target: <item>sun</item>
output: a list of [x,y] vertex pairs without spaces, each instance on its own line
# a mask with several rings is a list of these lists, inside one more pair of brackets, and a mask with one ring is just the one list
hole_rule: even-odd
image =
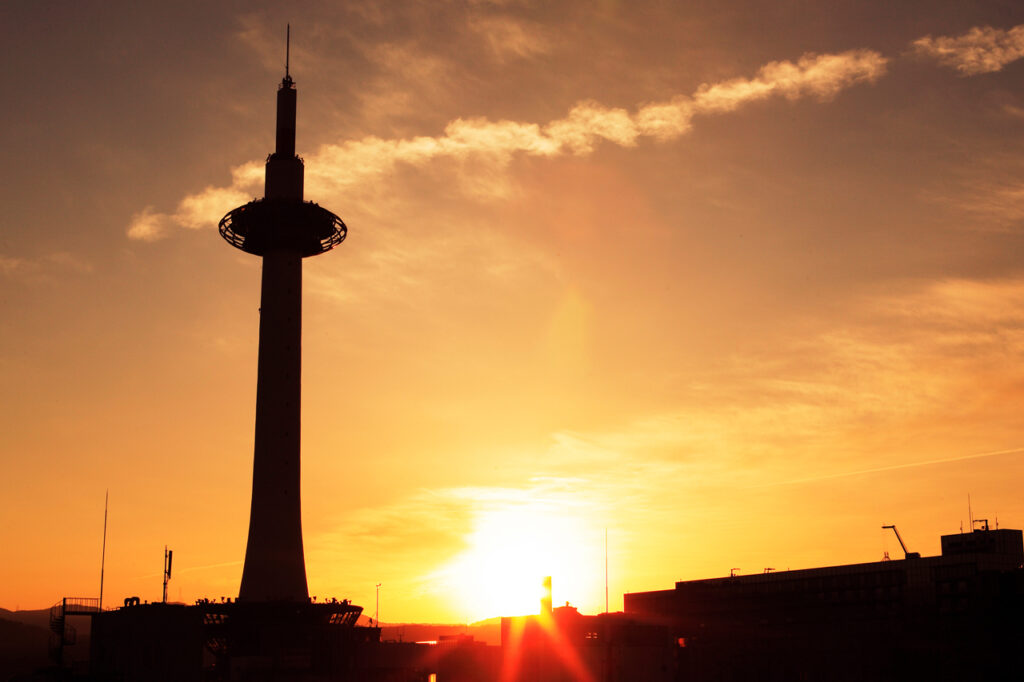
[[584,594],[598,589],[603,568],[600,545],[593,547],[596,534],[580,516],[568,512],[564,507],[541,503],[519,503],[502,508],[483,510],[477,513],[473,530],[467,538],[468,548],[442,570],[449,588],[471,620],[537,613],[544,593],[543,580],[547,575],[553,578],[555,600],[582,599]]

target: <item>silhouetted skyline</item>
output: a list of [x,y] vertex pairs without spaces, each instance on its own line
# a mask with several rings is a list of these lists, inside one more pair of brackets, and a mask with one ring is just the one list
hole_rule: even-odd
[[111,489],[105,599],[160,596],[163,546],[176,552],[171,600],[237,594],[249,508],[259,260],[223,247],[214,231],[221,215],[261,194],[265,156],[274,145],[268,104],[283,70],[282,27],[293,24],[291,74],[304,90],[297,127],[308,196],[342,214],[353,233],[340,253],[307,263],[303,358],[303,525],[310,592],[373,605],[377,583],[387,620],[459,621],[534,611],[542,576],[554,576],[555,598],[593,614],[604,609],[604,533],[608,529],[611,610],[621,609],[623,591],[659,590],[679,579],[876,560],[899,547],[883,524],[895,522],[911,550],[935,555],[939,535],[967,520],[967,493],[977,514],[1020,527],[1024,429],[1019,416],[1024,292],[1021,234],[1024,9],[1009,3],[724,3],[705,8],[639,3],[310,5],[48,6],[6,2],[0,10],[10,95],[0,119],[5,156],[0,264],[0,455],[5,474],[0,516],[8,559],[0,568],[0,607],[43,607],[64,594],[97,594],[104,490]]

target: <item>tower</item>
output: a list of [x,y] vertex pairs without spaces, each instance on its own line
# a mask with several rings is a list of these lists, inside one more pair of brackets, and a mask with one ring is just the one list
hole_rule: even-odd
[[348,230],[339,217],[314,203],[303,201],[304,162],[295,154],[296,92],[289,70],[286,50],[286,72],[277,91],[276,147],[266,161],[265,196],[232,210],[218,223],[221,236],[233,246],[263,259],[262,270],[253,477],[249,531],[239,597],[242,601],[308,601],[301,526],[300,470],[302,258],[327,252],[342,242]]

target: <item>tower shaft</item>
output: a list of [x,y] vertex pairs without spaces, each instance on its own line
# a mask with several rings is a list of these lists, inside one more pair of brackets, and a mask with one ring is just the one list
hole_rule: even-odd
[[[263,253],[253,480],[249,533],[239,597],[247,601],[308,600],[302,536],[300,501],[302,254],[285,240],[274,244]],[[266,163],[265,198],[301,204],[303,196],[303,163],[295,154],[296,92],[287,76],[278,90],[276,148]],[[298,227],[285,224],[275,227],[285,232]],[[290,211],[279,215],[279,220],[288,221]]]
[[275,250],[264,255],[263,259],[252,499],[247,547],[239,597],[245,600],[304,600],[308,598],[301,525],[300,479],[301,383],[301,323],[302,261],[300,253]]
[[304,162],[295,154],[296,90],[287,70],[277,93],[276,149],[266,162],[265,197],[236,208],[223,217],[218,226],[221,236],[233,246],[263,259],[262,272],[255,435],[250,522],[239,598],[249,602],[284,601],[308,601],[302,534],[300,490],[302,259],[329,251],[343,241],[348,230],[339,217],[316,204],[303,201]]

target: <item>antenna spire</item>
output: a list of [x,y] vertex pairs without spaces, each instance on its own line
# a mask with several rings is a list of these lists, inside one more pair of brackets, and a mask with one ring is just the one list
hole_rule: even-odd
[[609,613],[608,582],[608,529],[606,526],[605,531],[605,603],[605,613]]
[[101,574],[99,598],[99,608],[102,612],[102,604],[104,583],[105,561],[105,549],[107,533],[107,527],[109,500],[109,489],[107,489],[105,493],[104,519],[102,548],[101,561]]
[[290,55],[290,22],[286,29],[286,79],[290,79],[289,71]]

